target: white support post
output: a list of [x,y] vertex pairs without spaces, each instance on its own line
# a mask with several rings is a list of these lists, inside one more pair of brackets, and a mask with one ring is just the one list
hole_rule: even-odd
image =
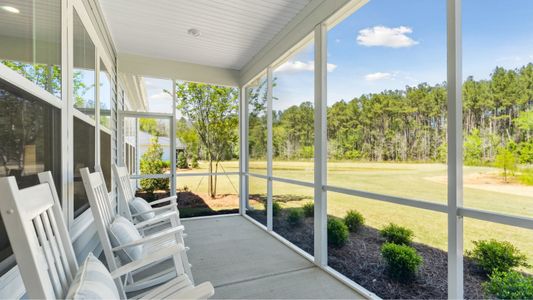
[[327,86],[327,26],[322,23],[317,25],[314,32],[315,47],[314,98],[315,113],[314,128],[315,139],[314,142],[314,225],[314,259],[316,264],[322,266],[327,266],[327,194],[325,187],[327,184]]
[[171,197],[176,195],[177,182],[176,173],[176,125],[177,124],[176,120],[177,116],[176,105],[176,82],[173,78],[172,83],[172,118],[170,118],[170,142],[171,168],[170,191]]
[[447,0],[447,77],[448,109],[448,299],[463,299],[463,218],[458,213],[458,208],[461,208],[463,204],[463,140],[462,117],[462,63],[461,8],[461,0]]
[[267,178],[267,229],[272,232],[273,228],[273,185],[272,178],[273,174],[272,170],[273,164],[273,141],[272,126],[273,120],[272,111],[273,113],[272,104],[272,87],[273,83],[272,70],[270,66],[267,70]]
[[62,75],[62,99],[61,122],[61,180],[62,184],[61,197],[62,201],[61,205],[65,217],[65,221],[68,226],[72,225],[73,217],[74,190],[73,183],[73,160],[73,120],[72,116],[73,112],[73,77],[71,76],[73,67],[73,20],[72,22],[73,8],[69,1],[61,1],[61,14],[62,18],[61,22],[62,48],[61,53]]
[[116,114],[117,118],[117,130],[116,134],[117,142],[117,158],[116,162],[118,166],[124,164],[129,170],[130,168],[126,164],[127,160],[126,159],[127,155],[126,153],[127,149],[125,146],[125,138],[124,132],[125,128],[124,119],[121,113],[124,107],[123,103],[124,99],[124,91],[119,88],[118,81],[117,77],[117,94],[116,98],[117,104],[116,108],[117,110]]
[[240,135],[239,164],[239,200],[240,198],[239,207],[239,212],[242,216],[246,213],[248,201],[248,195],[247,190],[248,182],[247,177],[248,167],[248,138],[247,129],[248,125],[247,121],[248,117],[248,98],[246,92],[246,88],[243,87],[239,89],[239,131]]
[[[141,174],[140,171],[140,149],[139,138],[140,126],[138,118],[135,118],[135,150],[136,148],[135,155],[135,174],[137,175]],[[140,188],[139,187],[139,180],[136,180],[136,189]]]
[[95,105],[95,114],[94,118],[95,122],[95,167],[97,166],[101,167],[100,154],[100,106],[101,101],[100,82],[100,49],[95,48],[95,94],[96,98]]

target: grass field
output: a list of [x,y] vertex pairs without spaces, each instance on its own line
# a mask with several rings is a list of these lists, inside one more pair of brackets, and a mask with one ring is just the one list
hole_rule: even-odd
[[[328,167],[328,185],[336,186],[445,204],[447,196],[446,175],[446,164],[372,163],[340,162],[329,162]],[[342,218],[348,209],[356,209],[364,215],[368,225],[378,228],[392,222],[411,228],[416,233],[415,241],[446,250],[447,244],[447,216],[441,213],[329,192],[328,197],[328,214]],[[464,206],[474,208],[521,216],[533,217],[533,187],[527,187],[515,183],[507,184],[498,181],[498,170],[486,167],[464,167]],[[529,256],[529,263],[533,266],[533,231],[471,219],[464,219],[465,249],[471,249],[472,241],[492,238],[511,242]],[[299,207],[313,198],[313,188],[277,182],[273,183],[273,194],[275,199],[297,198],[305,200],[291,201],[282,203],[282,207]],[[313,182],[313,162],[295,162],[279,161],[273,163],[273,176]],[[238,176],[221,179],[218,190],[222,194],[233,194],[238,186]],[[207,189],[206,177],[201,184],[196,177],[178,177],[178,188],[184,185],[202,190]],[[249,194],[266,194],[266,180],[250,177]],[[266,174],[266,162],[250,162],[250,173]],[[227,172],[238,171],[238,162],[227,162],[222,164]],[[206,170],[202,163],[200,173]]]

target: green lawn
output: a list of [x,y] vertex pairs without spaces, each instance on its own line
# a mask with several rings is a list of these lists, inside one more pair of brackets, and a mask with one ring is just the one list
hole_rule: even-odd
[[[446,183],[446,164],[369,163],[343,162],[329,162],[328,167],[328,185],[336,186],[439,203],[446,203],[447,188]],[[443,249],[447,248],[447,218],[445,214],[330,192],[328,196],[328,214],[343,217],[347,210],[357,209],[365,216],[367,225],[378,228],[392,222],[411,228],[416,233],[415,241]],[[526,194],[511,191],[505,186],[493,186],[492,189],[464,187],[464,206],[516,215],[533,217],[533,193],[527,194],[531,187],[525,187]],[[533,231],[469,219],[464,220],[465,248],[470,249],[474,240],[494,238],[511,242],[528,255],[530,264],[533,264]],[[273,176],[313,182],[313,162],[298,162],[274,161]],[[286,198],[291,195],[298,196],[305,196],[307,200],[293,201],[281,204],[285,207],[297,207],[313,198],[313,188],[282,183],[274,181],[273,188],[274,197]],[[487,174],[498,174],[496,169],[484,167],[464,167],[464,177]],[[250,177],[250,194],[266,194],[266,180]],[[266,174],[266,162],[254,161],[250,163],[250,173]],[[234,188],[228,184],[229,179],[223,179],[219,187],[220,193],[234,193]],[[178,188],[184,183],[198,186],[198,179],[184,177],[178,180]],[[223,166],[227,172],[238,171],[238,162],[225,162]],[[231,181],[238,188],[238,176],[231,176]],[[207,182],[206,178],[199,186],[201,190],[206,189]],[[205,165],[201,164],[201,171],[205,171]]]

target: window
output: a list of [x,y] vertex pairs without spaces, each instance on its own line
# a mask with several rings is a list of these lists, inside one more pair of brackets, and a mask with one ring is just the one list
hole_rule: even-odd
[[101,126],[100,135],[100,163],[109,193],[112,189],[111,172],[112,153],[111,140],[111,129],[114,128],[111,123],[112,117],[116,110],[115,106],[115,102],[112,86],[111,76],[107,70],[105,65],[101,59],[100,62],[100,74],[99,78],[100,88],[99,92],[100,106],[100,112],[99,121]]
[[74,196],[74,217],[78,216],[86,210],[89,206],[88,200],[82,180],[81,176],[80,169],[87,167],[89,168],[90,172],[94,172],[95,162],[95,127],[78,118],[74,117],[73,127],[74,137]]
[[253,176],[248,176],[248,195],[247,208],[246,214],[260,223],[265,226],[267,226],[267,210],[266,212],[267,204],[267,180]]
[[314,87],[314,43],[310,41],[273,70],[273,97],[272,101],[273,115],[272,133],[273,137],[273,176],[312,182],[314,174]]
[[295,185],[277,181],[273,181],[273,231],[280,235],[309,254],[314,255],[313,251],[314,247],[314,189],[310,187]]
[[73,89],[74,95],[74,107],[80,111],[94,119],[95,117],[95,102],[96,104],[95,85],[96,78],[95,67],[96,61],[95,47],[79,16],[74,9],[74,39],[73,44],[74,73],[73,77],[74,85]]
[[129,111],[147,112],[171,114],[172,112],[172,105],[173,101],[172,94],[172,81],[167,79],[162,79],[156,78],[135,76],[126,74],[120,74],[127,82],[133,82],[132,84],[137,85],[142,92],[139,94],[133,93],[133,89],[126,89],[127,99],[126,104]]
[[[178,206],[189,211],[188,216],[197,216],[238,212],[238,191],[239,183],[238,176],[234,176],[229,172],[238,172],[239,146],[239,121],[238,117],[239,99],[239,90],[235,88],[190,82],[176,81],[176,103],[178,118],[176,126],[176,181],[178,193]],[[186,199],[197,199],[192,202]]]
[[9,67],[55,96],[61,96],[61,1],[57,0],[9,0],[2,1],[1,5],[13,7],[14,11],[0,10],[0,62]]
[[100,163],[108,191],[111,192],[112,188],[111,173],[111,166],[112,162],[111,151],[112,150],[111,145],[111,134],[104,130],[100,130]]
[[[447,203],[447,88],[446,0],[418,1],[375,0],[369,2],[341,22],[329,29],[327,36],[327,145],[328,149],[327,182],[329,186],[350,189],[353,193],[370,192],[370,199],[328,191],[328,215],[332,218],[344,218],[350,210],[360,214],[366,221],[355,236],[350,234],[347,245],[329,248],[330,265],[382,298],[446,298],[447,283],[447,214],[381,201],[402,198],[438,203],[444,207]],[[383,241],[379,231],[391,222],[413,231],[416,244],[411,244],[425,261],[415,279],[406,285],[399,285],[388,276],[380,251]]]
[[[530,12],[533,8],[533,2],[513,0],[502,3],[495,1],[482,2],[468,1],[463,2],[463,70],[464,162],[463,173],[464,195],[464,206],[506,214],[533,217],[533,207],[531,203],[533,192],[533,102],[532,91],[533,57],[531,50],[533,43],[533,34],[529,29],[533,24]],[[488,20],[498,18],[497,25]]]
[[[463,1],[463,92],[463,127],[464,149],[463,183],[464,207],[521,217],[533,217],[532,197],[533,193],[533,121],[533,56],[531,50],[533,46],[533,35],[530,29],[533,25],[531,14],[533,2],[514,0],[502,3],[498,1]],[[464,222],[464,245],[466,252],[475,249],[475,242],[491,240],[498,243],[509,243],[525,255],[528,265],[513,269],[531,276],[533,272],[533,232],[527,229],[466,218]],[[477,298],[486,296],[479,285],[480,277],[471,269],[475,263],[470,257],[465,256],[464,292],[466,297]],[[489,281],[482,277],[480,281]],[[489,21],[498,19],[497,23]]]
[[248,123],[249,171],[251,173],[266,175],[267,173],[267,89],[267,79],[266,75],[263,75],[254,82],[247,86],[246,91],[246,96],[248,103],[248,112],[249,116]]
[[[148,197],[152,196],[155,191],[166,194],[170,193],[169,179],[170,177],[170,165],[172,152],[170,146],[170,118],[157,119],[157,118],[126,117],[124,120],[125,149],[131,149],[132,158],[135,162],[136,175],[146,175],[136,183],[140,193],[146,193]],[[159,176],[156,178],[151,175]],[[162,178],[158,175],[164,175]]]
[[106,68],[104,63],[100,59],[100,74],[99,78],[100,86],[100,93],[99,91],[100,99],[100,124],[104,127],[111,129],[111,117],[113,109],[112,104],[115,101],[112,101],[112,93],[111,82],[109,73]]
[[[51,170],[59,193],[61,178],[60,171],[61,167],[60,110],[31,95],[0,80],[0,128],[0,161],[1,165],[0,172],[0,177],[15,176],[20,188],[28,187],[39,183],[37,173]],[[0,262],[12,254],[6,233],[0,218]]]

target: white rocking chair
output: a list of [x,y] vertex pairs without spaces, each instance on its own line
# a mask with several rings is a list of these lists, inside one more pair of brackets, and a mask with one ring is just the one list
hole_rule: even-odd
[[[167,197],[147,203],[153,208],[150,211],[139,213],[132,212],[131,207],[131,202],[136,198],[135,193],[131,185],[129,172],[126,167],[120,167],[113,163],[113,170],[118,186],[119,194],[118,213],[133,222],[139,222],[138,218],[142,215],[154,213],[156,218],[163,215],[174,214],[177,216],[177,224],[181,226],[181,221],[179,218],[179,211],[177,207],[177,197],[173,196]],[[153,207],[158,205],[166,203],[166,205],[158,207]]]
[[[142,257],[139,262],[144,261],[145,257],[150,257],[152,252],[162,249],[178,247],[179,251],[173,253],[173,266],[163,270],[154,275],[146,276],[142,278],[136,278],[140,271],[146,270],[147,268],[140,269],[128,276],[124,286],[125,292],[133,292],[138,291],[161,284],[168,281],[177,276],[184,274],[194,283],[184,244],[182,235],[183,227],[174,223],[175,221],[170,220],[173,226],[170,228],[166,228],[149,235],[144,235],[144,228],[152,226],[162,220],[160,218],[156,218],[136,224],[135,227],[143,237],[139,240],[113,248],[111,243],[110,230],[111,225],[117,216],[117,214],[107,191],[103,177],[99,172],[90,173],[88,168],[83,168],[80,171],[96,226],[106,260],[111,271],[118,270],[121,261],[118,256],[120,252],[142,244]],[[168,263],[168,255],[152,262],[148,267],[152,267],[155,265]],[[174,215],[169,215],[165,217],[172,219]],[[122,264],[127,263],[122,260]]]
[[[35,299],[64,299],[75,280],[82,276],[76,276],[79,267],[74,254],[69,234],[65,225],[58,197],[52,182],[51,172],[39,173],[40,180],[46,182],[20,191],[14,177],[0,178],[0,192],[3,196],[0,206],[0,211],[26,290],[28,298]],[[212,286],[209,282],[194,287],[185,274],[171,281],[151,290],[143,296],[147,299],[162,299],[166,298],[181,299],[207,299],[215,293]],[[115,280],[119,297],[125,297],[121,282],[121,277],[127,275],[132,271],[157,261],[164,257],[168,257],[179,251],[177,244],[167,248],[159,249],[141,261],[132,262],[104,275]]]

